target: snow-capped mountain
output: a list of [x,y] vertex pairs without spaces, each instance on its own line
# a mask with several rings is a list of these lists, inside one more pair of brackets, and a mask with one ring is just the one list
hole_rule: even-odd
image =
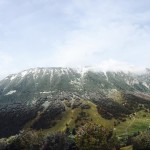
[[21,101],[32,101],[37,97],[47,95],[51,96],[57,93],[65,92],[69,92],[73,93],[75,92],[81,95],[89,92],[93,92],[93,93],[97,92],[102,93],[114,89],[124,91],[131,91],[150,92],[150,73],[148,69],[144,72],[139,74],[140,73],[118,71],[114,72],[110,71],[103,72],[97,69],[90,67],[86,67],[81,69],[67,68],[35,68],[23,71],[17,74],[10,75],[2,80],[0,83],[0,101],[2,102],[18,100]]
[[92,106],[97,107],[93,109],[99,112],[101,116],[107,119],[114,117],[118,119],[122,117],[122,116],[126,116],[132,113],[136,110],[139,111],[139,106],[143,106],[140,108],[150,108],[150,73],[149,69],[141,73],[119,71],[103,71],[97,68],[87,67],[81,69],[67,68],[36,68],[23,71],[9,76],[0,81],[0,137],[8,137],[15,134],[19,133],[19,131],[29,127],[37,130],[49,128],[56,123],[55,120],[59,120],[60,115],[63,117],[63,112],[70,112],[71,109],[72,113],[74,109],[79,107],[87,109],[89,100],[92,104],[93,102]]

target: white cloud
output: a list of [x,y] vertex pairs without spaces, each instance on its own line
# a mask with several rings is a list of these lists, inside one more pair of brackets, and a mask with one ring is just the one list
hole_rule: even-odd
[[[5,50],[11,53],[15,59],[14,62],[11,56],[5,53],[0,53],[0,70],[10,73],[11,68],[14,72],[16,67],[21,70],[26,69],[26,67],[50,66],[67,66],[71,67],[94,66],[97,64],[106,71],[108,67],[117,69],[123,68],[127,70],[126,68],[132,68],[130,64],[134,64],[136,66],[149,67],[150,61],[149,57],[150,55],[149,48],[150,50],[150,27],[149,23],[150,17],[150,13],[149,9],[146,9],[148,5],[148,1],[107,0],[104,1],[100,0],[87,0],[53,1],[43,0],[32,1],[28,0],[25,4],[21,1],[18,5],[17,1],[16,1],[6,6],[4,19],[0,16],[2,27],[3,25],[2,31],[5,31],[4,36],[0,36],[0,38],[7,42],[0,46]],[[10,10],[15,10],[12,14]],[[11,50],[15,50],[15,53]]]
[[102,64],[97,64],[99,65],[95,66],[95,70],[98,69],[99,69],[105,72],[108,71],[117,71],[132,72],[139,73],[144,71],[145,69],[145,68],[129,64],[130,63],[118,61],[111,59],[110,59],[102,62],[100,63]]
[[97,51],[103,51],[103,49],[97,49],[100,44],[98,44],[97,38],[94,38],[89,35],[90,34],[86,35],[84,32],[83,34],[78,31],[77,32],[73,32],[72,34],[68,36],[65,42],[60,46],[58,48],[56,52],[56,54],[53,60],[58,60],[58,63],[63,66],[70,65],[76,66],[76,64],[79,64],[84,65],[85,61],[87,61],[88,60],[90,55]]
[[[97,63],[101,63],[102,60],[107,60],[112,57],[114,60],[118,60],[125,61],[138,65],[143,62],[139,62],[135,59],[140,59],[142,53],[146,57],[150,47],[149,43],[150,35],[149,33],[150,31],[149,25],[146,24],[150,16],[148,11],[140,12],[134,12],[134,3],[130,3],[133,5],[130,8],[127,3],[123,3],[119,2],[115,4],[111,1],[96,1],[94,2],[89,0],[85,1],[80,1],[76,0],[78,1],[73,1],[73,4],[69,4],[64,7],[63,10],[66,15],[70,20],[74,21],[77,27],[64,36],[63,42],[60,45],[56,46],[56,52],[53,58],[53,62],[54,62],[59,66],[75,66],[93,65]],[[97,54],[97,56],[94,55]]]
[[[144,29],[138,29],[136,26],[128,24],[112,23],[110,23],[110,24],[106,26],[102,26],[99,24],[100,27],[95,29],[89,30],[82,29],[80,30],[74,31],[68,34],[65,38],[66,38],[63,43],[56,48],[56,52],[54,57],[53,60],[57,64],[63,66],[76,66],[93,65],[98,62],[96,61],[95,54],[97,54],[99,58],[99,62],[100,64],[101,60],[107,59],[110,57],[117,57],[117,60],[118,59],[122,59],[123,57],[127,58],[131,58],[136,59],[132,56],[139,50],[141,53],[141,48],[144,47],[144,51],[148,50],[149,49],[149,45],[147,39],[150,39],[146,36],[149,36],[147,32],[140,31]],[[104,56],[105,54],[107,57],[106,59]],[[137,44],[138,41],[138,46]]]

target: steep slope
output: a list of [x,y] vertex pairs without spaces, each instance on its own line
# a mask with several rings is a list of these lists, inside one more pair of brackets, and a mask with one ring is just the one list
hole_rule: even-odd
[[38,68],[34,69],[30,69],[19,73],[18,74],[10,75],[0,82],[0,87],[1,91],[0,96],[0,101],[3,102],[8,101],[6,102],[13,101],[30,101],[43,95],[49,95],[52,93],[56,93],[60,91],[74,92],[79,89],[78,88],[75,84],[72,84],[72,81],[76,81],[80,76],[76,71],[70,68]]
[[91,93],[99,93],[100,95],[104,95],[111,90],[114,89],[121,91],[131,91],[150,92],[150,75],[148,71],[144,74],[140,75],[131,73],[117,72],[107,72],[105,73],[100,71],[94,72],[96,71],[91,71],[88,68],[84,69],[61,68],[36,68],[32,69],[26,70],[17,74],[11,75],[0,81],[0,102],[22,101],[26,101],[30,102],[39,97],[45,95],[54,96],[62,92],[69,93],[67,92],[73,93],[77,93],[83,96],[88,95]]

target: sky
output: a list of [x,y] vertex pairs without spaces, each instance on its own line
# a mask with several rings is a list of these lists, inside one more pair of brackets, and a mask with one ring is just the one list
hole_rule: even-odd
[[0,79],[10,74],[18,72],[26,69],[38,67],[72,67],[95,66],[100,66],[105,69],[114,68],[122,68],[126,69],[129,67],[141,68],[150,67],[150,0],[0,0]]

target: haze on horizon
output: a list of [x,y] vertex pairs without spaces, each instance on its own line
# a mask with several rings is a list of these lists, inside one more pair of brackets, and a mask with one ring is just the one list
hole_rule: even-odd
[[15,73],[25,69],[37,67],[71,67],[94,66],[100,66],[107,69],[112,68],[120,68],[127,69],[132,67],[143,68],[150,67],[150,8],[150,0],[104,0],[106,1],[98,0],[21,0],[23,1],[15,0],[0,0],[0,79],[11,73]]

